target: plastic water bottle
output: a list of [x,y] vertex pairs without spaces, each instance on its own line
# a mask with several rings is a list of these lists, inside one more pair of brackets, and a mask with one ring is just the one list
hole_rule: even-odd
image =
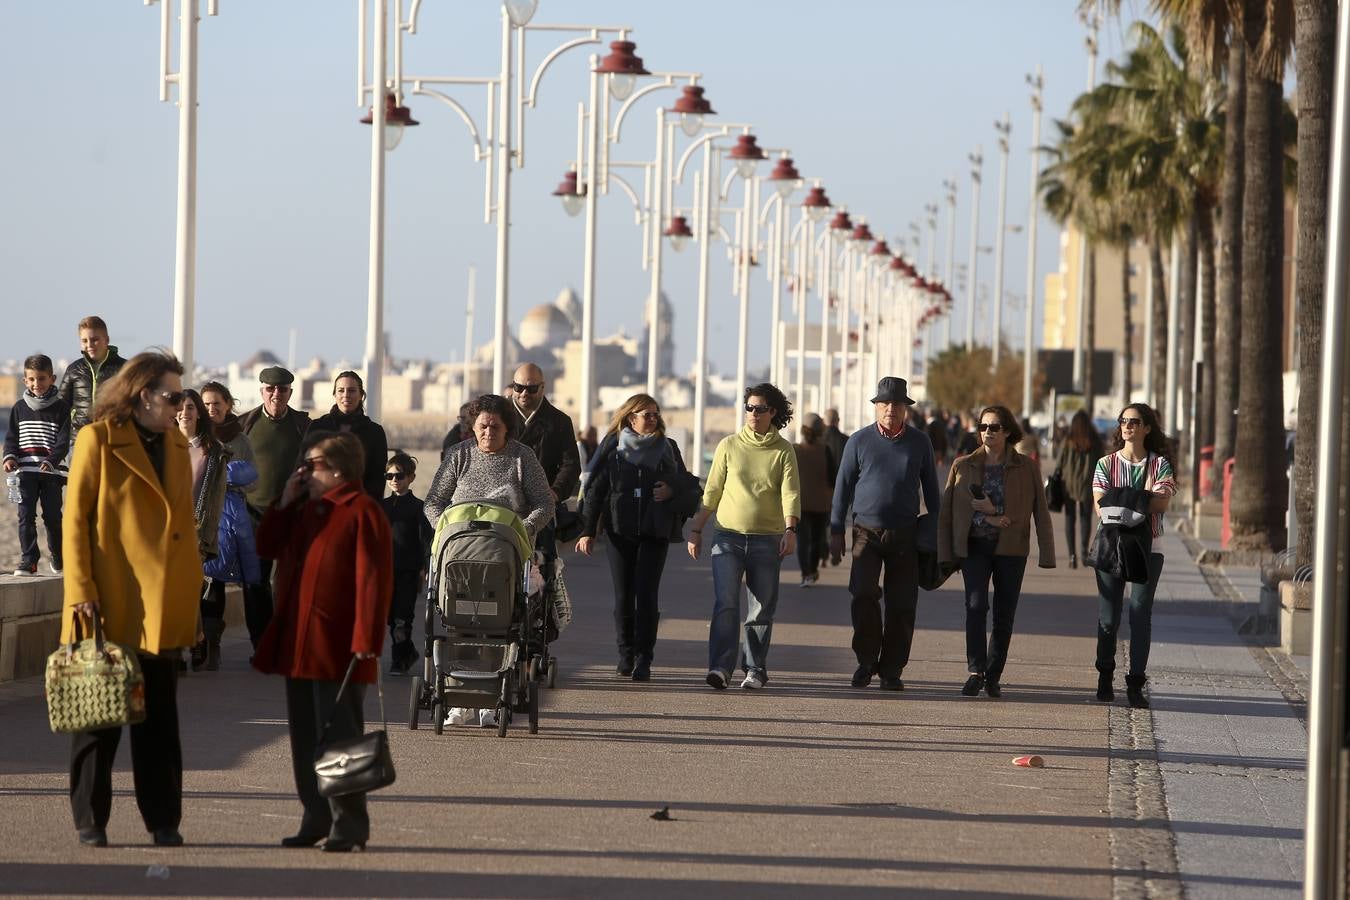
[[18,472],[11,472],[6,474],[6,480],[8,501],[15,504],[21,503],[20,478]]

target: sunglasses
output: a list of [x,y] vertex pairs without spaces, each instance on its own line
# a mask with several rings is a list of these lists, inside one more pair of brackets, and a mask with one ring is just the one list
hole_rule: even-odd
[[756,405],[746,404],[744,407],[744,411],[755,415],[761,415],[769,413],[772,409],[772,407],[765,405]]
[[653,411],[645,411],[647,412],[634,413],[633,416],[648,421],[659,421],[661,413]]
[[177,407],[181,405],[186,395],[184,391],[159,391],[158,393],[169,405]]
[[533,384],[522,384],[513,382],[508,385],[509,389],[517,393],[524,393],[532,395],[539,392],[543,388],[543,383]]
[[1003,430],[1003,426],[999,423],[979,423],[977,426],[977,431],[982,432],[987,432],[991,434],[999,433]]
[[1138,427],[1142,425],[1144,421],[1140,418],[1130,417],[1122,417],[1118,419],[1118,424],[1123,427]]
[[265,393],[288,394],[292,392],[292,387],[287,385],[266,385],[261,389]]
[[385,477],[387,481],[397,481],[409,477],[408,473],[402,472],[387,472]]
[[315,456],[313,457],[307,457],[302,461],[301,466],[307,473],[312,473],[317,469],[326,470],[330,468],[325,458],[321,456]]

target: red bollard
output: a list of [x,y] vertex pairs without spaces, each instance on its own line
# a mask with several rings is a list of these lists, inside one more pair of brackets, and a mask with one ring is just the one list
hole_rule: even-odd
[[1214,445],[1201,447],[1198,474],[1198,481],[1199,487],[1198,496],[1202,499],[1208,499],[1213,494],[1210,474],[1213,467],[1214,457]]
[[1230,514],[1233,477],[1235,465],[1235,458],[1230,458],[1224,463],[1223,472],[1223,490],[1222,497],[1223,501],[1222,514],[1221,549],[1228,549],[1232,538],[1232,534]]

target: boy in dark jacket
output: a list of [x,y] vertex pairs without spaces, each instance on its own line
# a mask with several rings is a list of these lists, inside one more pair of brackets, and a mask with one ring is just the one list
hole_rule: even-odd
[[395,451],[388,461],[385,478],[393,494],[382,499],[381,503],[391,523],[394,564],[394,586],[389,618],[391,641],[391,658],[390,674],[406,675],[420,656],[411,637],[417,599],[426,577],[434,531],[425,514],[423,501],[412,494],[410,489],[416,473],[416,460],[403,451]]
[[110,344],[106,323],[99,316],[87,316],[78,323],[77,329],[81,347],[81,356],[68,366],[62,378],[59,389],[60,396],[68,405],[71,422],[71,437],[75,436],[80,428],[91,422],[99,386],[115,375],[126,362],[118,353],[118,348]]
[[70,442],[70,406],[61,398],[55,385],[52,361],[47,355],[35,354],[26,359],[24,365],[24,394],[11,410],[3,453],[3,467],[7,475],[17,475],[19,492],[18,515],[21,560],[13,575],[37,575],[39,555],[37,540],[37,508],[40,502],[51,556],[48,565],[52,574],[60,575],[62,571],[62,494],[66,476],[65,460]]

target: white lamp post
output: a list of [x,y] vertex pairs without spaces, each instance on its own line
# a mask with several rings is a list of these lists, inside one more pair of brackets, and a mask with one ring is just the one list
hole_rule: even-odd
[[[946,245],[944,283],[949,287],[954,286],[957,190],[957,185],[954,179],[946,179],[943,183],[946,194],[946,200],[949,208],[948,231]],[[944,322],[944,349],[949,349],[952,345],[952,315],[949,309]]]
[[[1031,194],[1028,217],[1028,249],[1024,349],[1023,394],[1023,416],[1029,418],[1033,408],[1032,383],[1036,298],[1037,294],[1036,273],[1036,258],[1037,226],[1039,215],[1039,149],[1043,88],[1044,83],[1040,65],[1034,76],[1026,76],[1033,90],[1031,99],[1032,111],[1031,170]],[[1146,340],[1146,345],[1151,344],[1151,340]]]
[[969,259],[967,274],[966,347],[967,354],[974,350],[975,329],[978,249],[980,202],[981,174],[983,159],[981,150],[977,148],[975,152],[967,156],[971,165],[972,197],[971,224]]
[[768,179],[775,187],[775,219],[771,249],[770,270],[771,290],[770,381],[780,387],[784,377],[780,365],[782,357],[781,336],[783,277],[786,267],[788,201],[800,183],[801,177],[791,157],[783,155],[776,163]]
[[[159,97],[162,102],[169,100],[169,84],[176,84],[179,112],[173,327],[173,351],[183,365],[186,378],[191,378],[194,368],[195,308],[197,121],[197,42],[200,0],[179,0],[179,67],[177,72],[170,71],[172,0],[147,0],[147,5],[160,1],[160,58]],[[216,0],[208,0],[208,15],[216,16],[218,12]]]
[[1003,120],[995,123],[1000,154],[999,177],[999,194],[995,246],[995,266],[994,307],[992,341],[992,365],[996,370],[1000,357],[1002,332],[1001,327],[1003,300],[1007,175],[1009,155],[1009,138],[1012,126],[1006,111]]

